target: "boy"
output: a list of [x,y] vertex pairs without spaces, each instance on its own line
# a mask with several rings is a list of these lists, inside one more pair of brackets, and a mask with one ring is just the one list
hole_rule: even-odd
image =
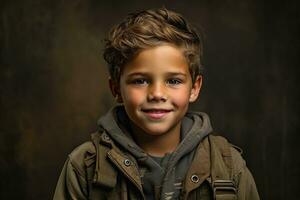
[[194,29],[182,16],[166,9],[141,11],[130,15],[121,23],[113,28],[106,42],[104,57],[109,66],[110,77],[109,82],[112,93],[119,105],[114,108],[99,120],[99,130],[92,135],[92,141],[79,146],[69,155],[57,184],[54,199],[198,199],[202,200],[215,199],[248,199],[255,200],[259,198],[253,178],[239,152],[228,143],[224,138],[211,135],[212,129],[208,116],[204,113],[194,112],[187,112],[189,103],[197,100],[202,84],[201,63],[202,48],[200,38]]

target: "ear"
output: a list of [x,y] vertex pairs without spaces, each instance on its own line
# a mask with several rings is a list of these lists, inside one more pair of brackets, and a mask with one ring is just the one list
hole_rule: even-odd
[[195,80],[192,87],[190,96],[189,101],[189,102],[193,102],[196,101],[199,95],[202,85],[202,76],[200,75],[198,75]]
[[109,86],[112,94],[118,103],[122,103],[123,102],[120,91],[119,83],[111,79],[111,77],[109,77]]

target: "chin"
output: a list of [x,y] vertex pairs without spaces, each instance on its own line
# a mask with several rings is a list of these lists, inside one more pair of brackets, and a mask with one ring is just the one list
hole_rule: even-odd
[[144,131],[147,135],[156,136],[164,135],[165,133],[169,132],[169,129],[163,127],[159,127],[153,126],[155,127],[151,127],[143,128]]

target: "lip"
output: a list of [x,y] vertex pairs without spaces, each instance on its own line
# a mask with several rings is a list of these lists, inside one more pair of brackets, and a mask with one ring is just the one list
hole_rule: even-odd
[[151,109],[142,109],[142,112],[151,119],[155,119],[155,120],[164,118],[164,117],[172,111],[171,109],[156,109],[158,108],[153,109],[149,108]]

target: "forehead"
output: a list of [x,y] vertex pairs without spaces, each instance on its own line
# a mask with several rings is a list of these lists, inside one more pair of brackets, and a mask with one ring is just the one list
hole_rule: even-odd
[[134,71],[145,72],[159,73],[168,72],[174,72],[189,73],[188,64],[184,55],[181,49],[177,47],[170,45],[161,45],[155,47],[143,50],[137,54],[134,58],[125,65],[123,69],[123,74],[127,74]]

